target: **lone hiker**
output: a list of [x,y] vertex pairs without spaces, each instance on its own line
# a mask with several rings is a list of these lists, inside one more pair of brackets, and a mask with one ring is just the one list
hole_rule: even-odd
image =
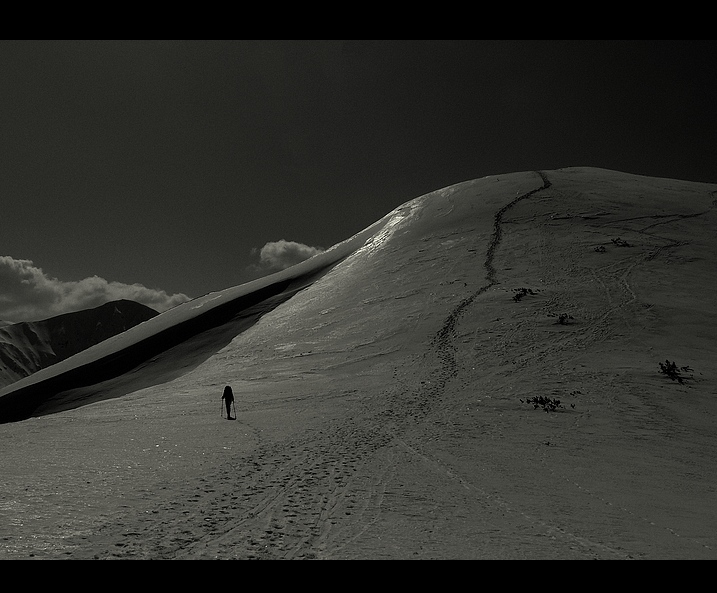
[[228,384],[224,389],[223,395],[222,396],[222,400],[224,400],[224,405],[226,406],[227,418],[229,420],[236,419],[231,417],[231,407],[234,401],[234,398],[232,389]]

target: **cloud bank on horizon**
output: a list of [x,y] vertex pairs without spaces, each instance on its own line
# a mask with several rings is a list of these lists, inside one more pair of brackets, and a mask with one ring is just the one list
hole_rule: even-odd
[[10,256],[0,256],[0,319],[14,323],[26,321],[36,321],[62,314],[96,307],[110,301],[124,299],[136,301],[161,312],[192,299],[183,293],[170,295],[162,290],[148,288],[140,284],[126,284],[114,281],[110,282],[97,276],[89,277],[79,281],[63,281],[49,276],[40,268],[35,266],[31,260],[16,259]]
[[[126,284],[94,276],[77,281],[64,281],[50,276],[30,260],[14,258],[10,256],[0,256],[0,320],[11,323],[40,320],[67,313],[96,307],[111,301],[125,299],[141,303],[161,313],[192,298],[182,293],[170,295],[162,290],[148,288],[140,284]],[[324,251],[323,247],[315,247],[284,239],[273,242],[267,242],[261,249],[253,248],[250,253],[259,257],[259,263],[249,267],[255,271],[263,273],[281,271]]]
[[273,272],[283,270],[299,263],[325,250],[321,247],[315,247],[292,241],[287,241],[283,239],[273,242],[268,242],[260,249],[254,247],[251,251],[252,255],[259,255],[259,264],[253,264],[250,268],[254,270],[269,271]]

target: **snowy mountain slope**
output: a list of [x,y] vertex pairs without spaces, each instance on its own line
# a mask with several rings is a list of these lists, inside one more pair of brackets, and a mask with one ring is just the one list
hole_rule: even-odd
[[[125,372],[82,386],[79,381],[52,385],[63,373],[50,373],[0,398],[49,393],[30,413],[35,419],[0,426],[1,471],[6,478],[0,513],[7,512],[1,557],[150,558],[714,558],[716,551],[717,378],[713,369],[717,315],[710,288],[717,282],[717,185],[644,177],[588,167],[493,176],[461,183],[411,200],[324,257],[260,282],[213,294],[147,322],[143,331],[64,362],[66,375],[119,352],[186,320],[195,319],[196,331],[183,340],[158,339],[152,356]],[[222,387],[228,383],[235,389],[237,422],[220,417]],[[690,369],[679,383],[659,371],[666,358]],[[199,315],[221,302],[230,308],[217,317]],[[560,400],[559,406],[547,412],[533,398]]]
[[[49,397],[54,403],[44,404],[43,414],[68,407],[57,394],[116,377],[199,334],[223,326],[233,319],[234,325],[214,332],[222,334],[217,349],[269,311],[315,281],[344,259],[349,258],[332,277],[340,277],[342,286],[358,284],[355,294],[365,292],[367,285],[374,292],[384,293],[396,285],[396,277],[387,277],[384,283],[376,277],[374,253],[389,241],[395,253],[398,249],[396,235],[411,235],[407,249],[416,249],[412,261],[405,261],[405,270],[413,270],[427,248],[419,244],[426,238],[417,236],[421,229],[464,224],[464,236],[440,245],[440,249],[465,241],[475,223],[471,216],[474,208],[487,209],[494,198],[494,191],[521,193],[526,186],[522,179],[536,174],[528,173],[469,181],[412,200],[350,239],[294,267],[240,286],[209,294],[179,306],[137,327],[31,377],[0,391],[0,420],[25,418]],[[638,239],[640,246],[654,245],[655,254],[664,250],[666,254],[682,244],[677,238],[670,243],[659,235],[659,230],[712,209],[714,197],[709,185],[648,178],[585,168],[562,171],[563,187],[569,188],[572,179],[583,191],[588,184],[589,192],[570,189],[552,190],[556,196],[532,201],[556,206],[556,211],[540,213],[541,218],[549,217],[547,224],[557,228],[581,220],[589,230],[582,231],[581,240],[593,239],[594,247],[619,249],[615,240],[634,244],[623,253],[633,253]],[[370,277],[356,282],[352,261],[371,262]],[[625,231],[612,238],[599,231],[617,216]],[[157,376],[177,376],[170,361]],[[682,288],[683,296],[689,297],[681,307],[694,306],[698,294],[686,295]],[[459,268],[467,262],[459,259],[446,264],[449,269]],[[456,198],[475,189],[475,195],[456,204]],[[73,405],[94,401],[96,393],[94,397],[78,399]],[[689,324],[689,312],[681,313],[681,323]],[[681,290],[668,278],[664,278],[672,291]],[[389,255],[384,263],[400,269]],[[700,306],[711,314],[709,299]],[[704,261],[702,278],[711,271]],[[281,310],[293,310],[295,299]],[[481,225],[494,224],[488,220],[480,220]],[[636,230],[640,225],[648,227],[644,231]],[[406,279],[402,287],[407,287],[411,281]],[[185,349],[197,351],[188,343]],[[31,395],[42,391],[42,397]],[[695,193],[704,199],[696,200]],[[547,228],[544,222],[538,229]],[[612,256],[605,254],[602,261]]]

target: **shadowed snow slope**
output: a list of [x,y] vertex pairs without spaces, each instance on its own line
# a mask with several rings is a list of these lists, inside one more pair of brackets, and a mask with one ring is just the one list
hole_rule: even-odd
[[[292,269],[186,303],[0,392],[0,445],[6,454],[0,465],[8,487],[0,506],[8,517],[0,557],[160,558],[717,558],[715,354],[717,259],[717,185],[644,177],[590,167],[494,176],[460,183],[409,201],[361,233]],[[227,383],[235,389],[237,422],[223,420],[220,395]],[[680,375],[671,377],[659,371],[666,358],[676,363]],[[540,402],[560,400],[546,412]]]

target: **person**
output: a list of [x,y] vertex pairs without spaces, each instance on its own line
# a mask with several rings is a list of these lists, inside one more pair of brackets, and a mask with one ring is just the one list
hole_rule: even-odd
[[227,416],[227,420],[235,419],[231,417],[231,407],[234,400],[233,392],[231,386],[227,385],[224,389],[223,395],[222,396],[222,400],[224,400],[224,405],[226,406]]

